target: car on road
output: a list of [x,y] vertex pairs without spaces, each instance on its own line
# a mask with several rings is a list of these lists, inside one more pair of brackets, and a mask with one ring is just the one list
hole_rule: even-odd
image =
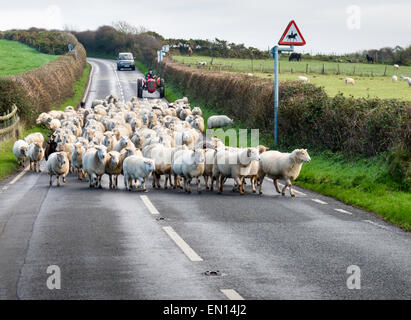
[[134,70],[136,69],[135,64],[134,58],[132,53],[127,52],[125,53],[119,53],[118,56],[117,63],[117,67],[118,71],[119,71],[126,68],[129,69]]

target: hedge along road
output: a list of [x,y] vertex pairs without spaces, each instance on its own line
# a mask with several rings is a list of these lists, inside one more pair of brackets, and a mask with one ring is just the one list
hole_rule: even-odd
[[[366,212],[342,204],[331,199],[300,188],[296,198],[282,197],[275,194],[272,182],[265,180],[265,194],[261,196],[250,194],[249,185],[245,196],[233,193],[228,183],[222,196],[209,192],[187,195],[180,191],[168,190],[150,190],[147,194],[125,192],[121,178],[119,191],[108,191],[108,177],[103,178],[103,190],[90,190],[87,183],[80,183],[72,174],[61,188],[49,187],[47,173],[36,174],[29,172],[0,183],[0,299],[227,299],[231,298],[258,299],[390,299],[411,298],[411,236]],[[86,104],[90,105],[92,100],[113,93],[128,99],[135,95],[137,77],[142,76],[139,72],[123,71],[117,73],[114,60],[88,59],[93,66],[91,89]],[[48,277],[47,268],[52,265],[59,266],[61,273],[61,290],[49,290],[46,284]],[[354,265],[361,268],[361,290],[350,290],[347,286],[347,269]],[[211,277],[203,274],[207,271],[220,271],[219,275]]]

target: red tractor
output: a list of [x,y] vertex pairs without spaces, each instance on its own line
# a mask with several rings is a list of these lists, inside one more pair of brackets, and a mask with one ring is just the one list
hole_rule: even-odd
[[159,77],[155,77],[157,78],[139,79],[138,78],[137,87],[137,97],[139,98],[143,98],[143,91],[145,90],[149,92],[149,93],[153,93],[157,91],[158,89],[160,96],[160,98],[164,98],[165,87],[164,83],[164,79],[163,79]]

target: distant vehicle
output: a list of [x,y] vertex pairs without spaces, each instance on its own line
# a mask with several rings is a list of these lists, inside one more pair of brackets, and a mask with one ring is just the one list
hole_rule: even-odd
[[160,98],[164,98],[165,90],[165,88],[164,79],[163,79],[159,77],[155,77],[155,78],[142,79],[138,79],[137,84],[137,97],[139,98],[143,98],[143,91],[148,91],[149,93],[153,93],[159,90]]
[[118,71],[125,68],[129,69],[134,70],[136,69],[135,64],[134,58],[132,53],[119,53],[117,63],[117,67]]

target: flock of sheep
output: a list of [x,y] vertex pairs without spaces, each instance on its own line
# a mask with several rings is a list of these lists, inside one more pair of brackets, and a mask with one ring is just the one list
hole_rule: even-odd
[[[109,175],[109,189],[118,189],[118,176],[123,175],[126,190],[138,189],[146,191],[146,181],[151,176],[153,188],[161,188],[160,181],[164,176],[164,187],[183,188],[186,193],[191,193],[191,183],[194,179],[199,194],[201,190],[201,176],[208,191],[213,190],[215,184],[220,194],[227,179],[234,179],[234,191],[244,195],[244,186],[248,178],[255,194],[257,184],[261,195],[264,178],[269,177],[273,179],[276,190],[284,196],[288,187],[291,196],[294,196],[291,182],[297,178],[304,162],[311,161],[306,149],[299,149],[289,153],[268,150],[263,146],[252,148],[242,148],[226,147],[221,140],[204,136],[204,121],[200,107],[192,109],[186,97],[171,104],[160,100],[138,100],[135,96],[128,102],[121,101],[113,94],[102,100],[95,100],[89,108],[80,107],[77,111],[72,107],[68,107],[63,111],[51,111],[40,115],[36,122],[54,130],[44,150],[44,140],[42,134],[34,133],[14,143],[13,151],[21,166],[28,156],[30,163],[30,169],[39,172],[41,161],[45,158],[51,186],[53,182],[53,176],[57,176],[57,186],[60,186],[60,177],[65,183],[67,174],[76,172],[78,180],[88,179],[90,188],[102,188],[102,175]],[[208,119],[208,129],[219,128],[232,125],[233,121],[226,116],[213,116]],[[286,181],[284,188],[279,190],[278,179]]]

